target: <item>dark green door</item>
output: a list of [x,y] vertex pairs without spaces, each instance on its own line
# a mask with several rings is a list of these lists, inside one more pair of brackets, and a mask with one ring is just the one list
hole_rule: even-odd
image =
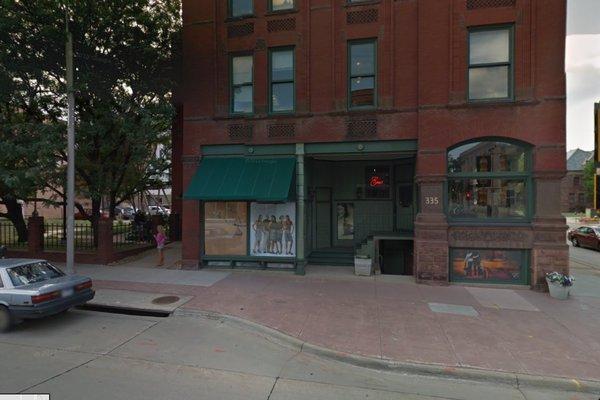
[[396,209],[397,215],[397,219],[396,223],[399,230],[411,231],[414,230],[414,216],[413,199],[414,201],[413,190],[414,187],[412,183],[397,183],[397,205]]
[[314,223],[315,229],[316,248],[319,249],[326,248],[330,248],[331,246],[332,229],[331,224],[332,217],[331,212],[331,188],[326,188],[322,187],[320,188],[316,188],[315,205],[315,219]]

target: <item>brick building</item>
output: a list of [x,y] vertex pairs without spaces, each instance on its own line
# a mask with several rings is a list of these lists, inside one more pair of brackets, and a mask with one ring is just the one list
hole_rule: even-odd
[[584,168],[587,162],[594,157],[594,151],[586,151],[577,149],[567,152],[567,171],[565,176],[561,182],[561,208],[563,212],[583,212],[588,208],[592,208],[594,199],[587,196],[584,184]]
[[566,0],[183,0],[184,52],[181,129],[174,129],[176,177],[174,206],[182,216],[183,261],[188,268],[220,265],[292,268],[302,274],[306,263],[352,265],[355,255],[369,257],[383,273],[413,275],[417,281],[442,284],[455,281],[511,283],[542,287],[544,271],[568,269],[568,249],[564,239],[565,221],[560,212],[560,182],[565,173],[565,80],[564,67]]

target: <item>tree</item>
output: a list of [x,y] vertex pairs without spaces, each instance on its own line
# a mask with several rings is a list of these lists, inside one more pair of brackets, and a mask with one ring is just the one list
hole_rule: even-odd
[[[77,205],[80,212],[97,228],[102,199],[108,199],[108,212],[114,217],[114,207],[135,194],[157,185],[169,166],[168,161],[156,156],[158,149],[169,147],[170,129],[173,113],[170,94],[176,85],[174,63],[179,51],[180,17],[180,0],[41,0],[34,2],[4,0],[0,5],[0,37],[7,37],[0,44],[15,48],[13,52],[24,58],[33,53],[37,58],[28,65],[42,80],[41,88],[50,98],[45,108],[61,110],[50,118],[42,118],[42,124],[64,129],[65,108],[64,67],[64,46],[65,16],[68,10],[70,30],[73,34],[76,100],[76,169],[77,193],[91,199],[92,207],[90,212]],[[60,138],[51,137],[61,143],[54,152],[56,170],[67,162],[64,130]],[[47,186],[63,197],[63,179],[48,179]],[[41,104],[33,103],[44,117],[47,112]],[[18,38],[18,45],[10,44],[11,38]],[[27,78],[29,87],[36,79]],[[40,121],[27,116],[27,122]],[[43,94],[35,94],[36,99]]]
[[39,68],[43,64],[59,65],[49,57],[49,49],[34,41],[35,36],[48,36],[41,27],[23,24],[11,8],[11,2],[0,2],[0,203],[5,206],[7,212],[0,215],[11,220],[17,230],[19,241],[27,241],[27,228],[23,217],[20,200],[34,200],[38,190],[42,189],[46,180],[53,179],[52,174],[57,171],[55,153],[61,140],[61,98],[54,95],[59,87],[57,79],[48,73],[49,68]]
[[583,185],[585,189],[586,197],[588,199],[594,199],[594,193],[595,187],[594,183],[596,175],[596,170],[595,163],[593,158],[589,159],[584,166],[583,173]]

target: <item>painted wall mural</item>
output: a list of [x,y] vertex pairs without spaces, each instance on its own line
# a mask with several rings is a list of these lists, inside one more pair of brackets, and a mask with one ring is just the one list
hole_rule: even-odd
[[478,249],[452,249],[452,274],[454,279],[464,281],[481,281],[519,283],[526,280],[526,266],[524,258],[524,252],[520,250]]

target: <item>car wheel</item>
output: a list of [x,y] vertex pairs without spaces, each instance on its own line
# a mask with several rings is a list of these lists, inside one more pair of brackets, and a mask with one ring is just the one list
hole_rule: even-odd
[[573,238],[572,240],[572,244],[574,247],[578,247],[580,246],[577,238]]
[[0,306],[0,332],[5,332],[9,330],[12,325],[12,321],[11,316],[7,308],[3,306]]

